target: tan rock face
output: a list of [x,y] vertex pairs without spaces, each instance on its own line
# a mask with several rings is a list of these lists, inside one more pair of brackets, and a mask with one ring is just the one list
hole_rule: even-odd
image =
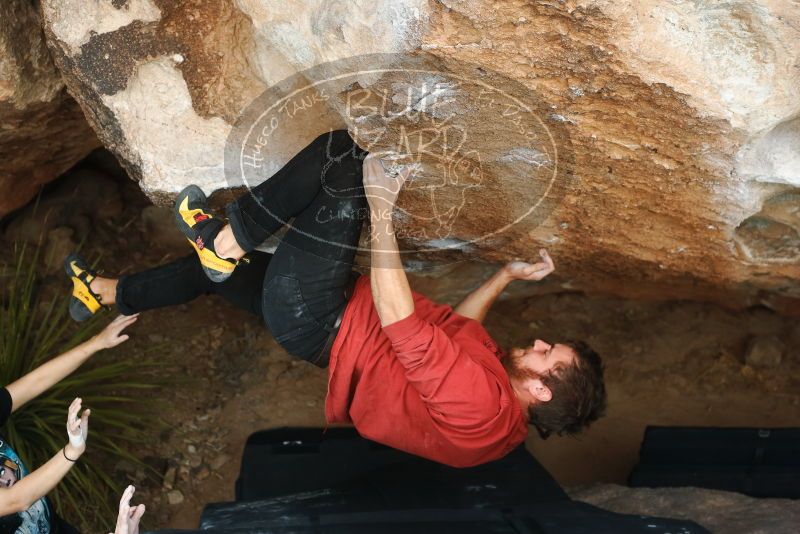
[[531,256],[541,245],[549,248],[558,265],[557,288],[609,292],[630,297],[710,299],[736,306],[762,303],[788,312],[800,309],[800,1],[762,0],[709,5],[661,0],[626,2],[599,0],[489,2],[484,0],[342,2],[117,0],[87,3],[76,0],[43,0],[47,39],[69,87],[105,145],[113,150],[151,198],[164,202],[189,182],[210,191],[262,182],[319,133],[346,126],[365,149],[390,151],[396,163],[415,163],[416,171],[400,198],[399,224],[412,267],[468,258],[498,261]]
[[67,94],[64,83],[53,62],[45,44],[39,15],[32,3],[24,0],[10,0],[0,3],[0,163],[0,217],[25,204],[35,195],[41,186],[58,176],[98,146],[99,142],[86,121],[78,104]]

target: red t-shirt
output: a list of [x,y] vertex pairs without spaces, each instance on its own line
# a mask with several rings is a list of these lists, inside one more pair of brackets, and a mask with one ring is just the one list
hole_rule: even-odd
[[373,301],[369,277],[363,276],[358,280],[331,351],[325,412],[328,423],[352,423],[363,437],[454,467],[465,467],[484,463],[504,456],[523,441],[527,433],[527,425],[500,360],[503,354],[479,322],[456,314],[450,306],[437,304],[414,292],[415,313],[382,329]]

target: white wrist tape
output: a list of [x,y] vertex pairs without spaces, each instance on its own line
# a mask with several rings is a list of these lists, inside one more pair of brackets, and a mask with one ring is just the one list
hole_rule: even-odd
[[73,434],[68,432],[69,441],[72,446],[77,448],[82,446],[84,443],[84,439],[82,433],[79,433],[76,435]]

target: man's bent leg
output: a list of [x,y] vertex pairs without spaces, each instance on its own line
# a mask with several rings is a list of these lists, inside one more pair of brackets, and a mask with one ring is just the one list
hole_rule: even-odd
[[349,137],[337,145],[339,149],[349,151],[349,155],[340,158],[326,167],[319,176],[320,190],[313,200],[296,218],[279,246],[267,271],[264,288],[264,313],[266,322],[278,342],[290,353],[318,364],[325,364],[320,357],[336,321],[346,304],[345,291],[351,280],[353,263],[363,223],[367,215],[366,201],[363,192],[361,167],[366,152],[360,150]]
[[232,232],[238,245],[245,251],[251,251],[291,219],[304,212],[317,196],[324,185],[322,178],[343,162],[351,161],[359,150],[345,130],[338,130],[321,135],[292,158],[281,170],[228,205],[226,210]]

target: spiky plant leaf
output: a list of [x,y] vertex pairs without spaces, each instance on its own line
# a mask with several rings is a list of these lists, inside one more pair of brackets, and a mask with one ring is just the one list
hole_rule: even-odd
[[[135,453],[148,436],[156,435],[162,427],[152,391],[164,382],[158,365],[144,355],[124,360],[113,359],[113,349],[96,355],[73,374],[14,413],[2,431],[30,471],[43,464],[67,443],[66,420],[67,408],[74,397],[81,396],[84,406],[92,409],[87,453],[49,496],[60,515],[81,523],[87,530],[98,531],[116,516],[116,503],[122,487],[129,481],[114,480],[101,466],[114,465],[123,460],[141,467],[151,474],[155,474]],[[48,301],[40,289],[36,268],[41,250],[40,246],[16,245],[14,262],[0,308],[0,384],[8,384],[31,371],[52,357],[65,352],[94,335],[111,319],[107,314],[98,314],[87,322],[76,324],[69,318],[67,294]]]

